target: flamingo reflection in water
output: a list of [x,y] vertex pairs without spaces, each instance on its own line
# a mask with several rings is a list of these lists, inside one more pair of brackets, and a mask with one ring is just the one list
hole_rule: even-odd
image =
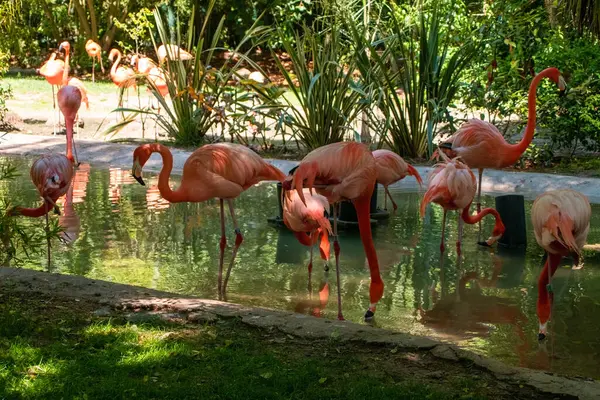
[[[524,327],[528,320],[516,303],[506,298],[481,293],[481,288],[488,288],[495,287],[502,270],[502,259],[494,255],[494,269],[491,279],[482,278],[476,271],[464,272],[458,281],[456,293],[446,295],[442,293],[440,300],[434,287],[432,291],[434,306],[429,310],[424,310],[419,306],[417,310],[421,318],[419,322],[446,337],[451,337],[453,341],[462,340],[474,337],[481,337],[489,335],[490,331],[488,324],[508,324],[512,326],[516,335],[520,339],[516,351],[522,367],[526,362],[526,353],[529,347],[524,331]],[[440,280],[443,288],[443,268],[443,264],[440,271]]]
[[123,185],[131,184],[136,182],[129,171],[125,171],[120,168],[109,168],[109,199],[112,204],[118,204],[120,200],[121,196],[121,189]]
[[313,316],[320,318],[329,301],[330,288],[329,287],[328,272],[324,272],[324,277],[322,281],[319,286],[319,299],[317,300],[312,299],[312,297],[308,299],[304,299],[295,304],[294,311],[297,313],[305,314],[308,311]]
[[80,219],[72,204],[82,203],[85,199],[87,188],[87,184],[89,180],[90,166],[89,164],[81,164],[76,171],[71,184],[65,196],[61,198],[56,202],[63,205],[63,212],[59,219],[59,224],[64,228],[62,239],[68,244],[76,241],[79,236],[80,230]]

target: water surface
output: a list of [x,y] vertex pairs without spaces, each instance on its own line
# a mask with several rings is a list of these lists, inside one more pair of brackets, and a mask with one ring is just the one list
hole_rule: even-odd
[[[456,213],[450,213],[447,228],[448,251],[442,257],[439,250],[442,210],[437,206],[430,206],[423,220],[417,212],[421,194],[391,190],[399,209],[390,219],[377,225],[373,233],[386,291],[377,309],[375,325],[456,343],[482,354],[495,357],[511,364],[600,379],[600,336],[600,257],[591,252],[585,254],[585,268],[580,271],[570,271],[570,260],[565,260],[553,279],[555,301],[549,339],[541,347],[537,341],[538,324],[536,315],[537,281],[543,262],[543,252],[536,243],[528,220],[528,246],[525,252],[481,248],[476,245],[476,229],[466,226],[462,260],[456,255]],[[127,170],[94,168],[84,164],[78,169],[72,193],[63,204],[60,222],[66,229],[65,243],[54,244],[53,267],[59,272],[210,298],[217,298],[217,275],[220,233],[218,200],[195,204],[170,204],[161,198],[156,187],[156,176],[145,172],[146,188],[136,184]],[[325,272],[323,261],[317,259],[313,273],[313,292],[310,296],[307,289],[308,249],[300,245],[289,231],[269,224],[266,220],[278,214],[276,186],[268,183],[248,189],[236,202],[236,213],[245,239],[240,249],[228,287],[229,301],[312,314],[325,318],[337,318],[335,270]],[[368,306],[369,273],[357,231],[342,231],[340,235],[343,308],[346,319],[360,323]],[[39,200],[28,174],[31,159],[10,159],[17,164],[22,175],[17,181],[0,183],[0,195],[25,206],[37,206]],[[600,206],[593,206],[593,218],[588,243],[599,243]],[[46,269],[45,257],[28,264],[27,268]],[[233,227],[227,218],[228,246],[234,241]],[[483,230],[489,235],[493,225],[493,219],[485,221]],[[41,218],[28,222],[41,229],[43,222]],[[483,204],[493,207],[494,199],[486,197]],[[532,202],[526,202],[527,219]],[[383,205],[383,193],[380,189],[379,202]],[[225,263],[231,256],[227,250]]]

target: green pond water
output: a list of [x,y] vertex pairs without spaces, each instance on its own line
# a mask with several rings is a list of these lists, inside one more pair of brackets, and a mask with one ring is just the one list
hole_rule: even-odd
[[[465,227],[462,258],[458,259],[454,245],[457,234],[457,213],[450,213],[447,228],[447,251],[442,257],[439,250],[442,210],[437,206],[429,206],[424,219],[420,218],[418,210],[421,194],[391,189],[399,208],[390,218],[374,227],[373,234],[385,285],[385,293],[377,308],[374,324],[381,327],[456,343],[482,354],[516,365],[553,371],[564,374],[600,378],[600,256],[593,252],[585,252],[585,269],[573,272],[567,258],[553,279],[555,300],[549,338],[541,345],[537,341],[538,324],[536,314],[537,280],[543,264],[543,251],[536,243],[528,220],[528,248],[523,252],[477,247],[476,227]],[[217,276],[220,232],[218,200],[195,204],[170,204],[161,199],[156,188],[157,177],[149,173],[144,174],[147,186],[142,187],[130,177],[130,170],[94,168],[84,163],[77,171],[72,194],[61,207],[63,216],[57,217],[66,230],[66,243],[55,243],[53,254],[53,271],[209,298],[217,298]],[[240,226],[245,238],[233,269],[228,288],[228,301],[298,312],[334,319],[337,315],[335,271],[333,261],[329,272],[325,272],[323,260],[315,259],[312,297],[307,290],[307,265],[309,253],[286,229],[270,225],[267,220],[278,214],[276,185],[267,183],[248,189],[235,203]],[[369,274],[358,231],[340,232],[342,301],[345,319],[360,323],[368,306]],[[0,194],[25,207],[39,204],[38,194],[29,179],[30,159],[19,158],[10,160],[16,163],[23,176],[12,182],[0,182]],[[600,243],[600,207],[595,205],[588,243]],[[25,267],[42,270],[46,268],[45,257]],[[228,247],[234,242],[233,226],[227,218]],[[483,223],[484,234],[490,234],[494,218]],[[42,229],[44,218],[27,222]],[[486,197],[483,204],[493,207],[495,199]],[[379,189],[379,203],[383,206],[383,190]],[[526,202],[527,219],[532,202]],[[227,250],[225,263],[231,256]]]

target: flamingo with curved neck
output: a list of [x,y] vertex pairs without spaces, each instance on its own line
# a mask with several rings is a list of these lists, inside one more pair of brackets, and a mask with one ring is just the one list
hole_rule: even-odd
[[[135,72],[131,68],[124,66],[120,65],[122,57],[122,53],[117,49],[113,48],[110,52],[108,58],[113,64],[110,71],[110,75],[113,82],[119,88],[125,88],[127,91],[127,97],[128,95],[128,88],[136,88]],[[119,102],[119,107],[122,107],[123,103],[122,97],[120,97]]]
[[[168,148],[160,144],[154,143],[142,145],[136,148],[133,154],[133,162],[132,175],[141,185],[145,184],[142,178],[142,169],[152,153],[158,152],[161,156],[163,161],[163,167],[159,175],[158,188],[162,197],[170,202],[201,202],[214,198],[218,198],[220,202],[221,222],[221,233],[218,284],[219,299],[225,297],[227,284],[237,252],[243,240],[234,211],[233,200],[246,190],[261,181],[270,180],[284,181],[285,175],[278,169],[265,161],[253,151],[242,145],[230,143],[218,143],[203,146],[192,153],[185,162],[180,187],[173,191],[169,185],[169,179],[173,166],[173,157]],[[224,206],[224,200],[227,200],[236,235],[236,239],[232,257],[225,277],[223,282],[223,273],[224,252],[226,244]]]
[[[501,238],[505,231],[505,227],[497,210],[493,208],[486,208],[474,215],[469,214],[472,201],[469,205],[463,209],[461,216],[462,220],[466,223],[472,225],[477,223],[481,221],[486,215],[490,214],[494,216],[495,220],[495,224],[492,233],[491,237],[485,241],[478,244],[484,245],[489,247],[493,245],[497,240]],[[460,242],[456,244],[460,247]]]
[[516,144],[511,144],[507,142],[501,132],[491,123],[477,119],[472,119],[466,122],[446,141],[439,144],[439,148],[451,158],[460,157],[469,168],[477,168],[479,172],[477,206],[477,212],[481,211],[481,190],[483,170],[487,168],[494,168],[498,169],[511,166],[518,160],[532,142],[536,125],[536,92],[539,84],[543,78],[548,78],[558,85],[559,91],[564,91],[566,87],[565,82],[557,68],[551,67],[542,71],[533,78],[528,93],[528,119],[523,138]]

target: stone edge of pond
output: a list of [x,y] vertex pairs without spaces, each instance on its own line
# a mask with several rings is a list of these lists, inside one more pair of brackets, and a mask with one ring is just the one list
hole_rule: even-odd
[[600,382],[590,379],[561,376],[551,373],[524,368],[510,366],[496,360],[484,357],[454,345],[444,343],[427,338],[344,321],[321,319],[306,315],[185,296],[151,289],[76,276],[22,269],[0,267],[0,284],[18,292],[35,292],[72,299],[85,299],[116,310],[147,311],[154,315],[170,318],[181,318],[193,322],[211,322],[219,319],[236,318],[251,326],[262,328],[275,328],[286,334],[306,338],[317,338],[353,342],[361,342],[429,352],[435,357],[457,362],[469,362],[492,373],[496,378],[515,384],[531,386],[542,392],[555,395],[567,395],[576,396],[581,399],[600,399]]
[[[564,188],[570,188],[579,191],[588,197],[591,203],[600,203],[600,178],[570,176],[541,173],[508,171],[487,169],[484,173],[483,178],[482,191],[487,194],[499,195],[504,194],[522,194],[527,200],[532,200],[538,195],[548,190]],[[132,154],[137,145],[128,143],[115,143],[92,139],[76,139],[76,144],[79,161],[99,165],[129,169],[132,164]],[[51,152],[63,152],[65,148],[65,139],[63,135],[51,136],[45,136],[15,133],[9,133],[0,139],[0,155],[14,155],[33,156]],[[174,160],[173,174],[180,174],[184,164],[192,151],[171,148]],[[416,191],[420,189],[414,178],[408,177],[390,186],[405,191]],[[297,165],[298,161],[270,159],[268,161],[285,172]],[[145,166],[146,171],[159,172],[162,165],[159,155],[154,155]],[[416,169],[423,178],[427,177],[432,168],[418,165]]]

